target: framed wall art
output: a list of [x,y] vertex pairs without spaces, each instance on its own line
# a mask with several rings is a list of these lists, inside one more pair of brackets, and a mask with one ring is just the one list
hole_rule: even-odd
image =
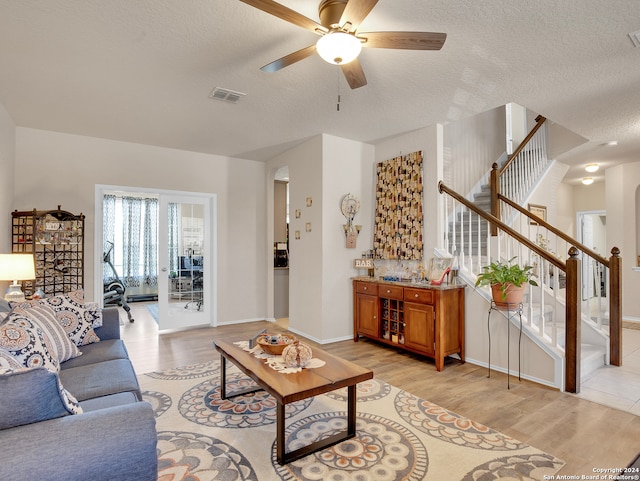
[[[542,205],[528,204],[528,209],[530,213],[546,222],[547,219],[547,207]],[[539,225],[535,220],[531,220],[530,223],[532,225]]]

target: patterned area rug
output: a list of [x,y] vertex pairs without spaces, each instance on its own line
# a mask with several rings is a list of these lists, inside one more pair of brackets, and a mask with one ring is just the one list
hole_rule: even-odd
[[[144,399],[151,403],[156,413],[158,435],[159,481],[253,480],[260,481],[282,480],[381,481],[461,480],[466,481],[543,479],[545,475],[555,474],[565,463],[560,459],[376,379],[357,385],[357,437],[280,467],[276,460],[275,434],[276,404],[273,398],[262,391],[227,400],[221,400],[219,390],[219,362],[214,361],[140,376]],[[324,395],[287,405],[287,451],[344,429],[346,424],[346,388]],[[252,385],[252,381],[228,363],[228,392]]]

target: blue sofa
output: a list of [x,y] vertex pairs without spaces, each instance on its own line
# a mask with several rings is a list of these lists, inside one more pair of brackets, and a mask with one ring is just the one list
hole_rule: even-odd
[[[43,367],[0,375],[0,444],[2,451],[0,463],[0,480],[110,481],[156,481],[158,465],[156,448],[157,438],[154,414],[150,404],[143,401],[135,373],[120,333],[118,312],[116,308],[103,309],[103,326],[94,330],[101,341],[81,347],[82,355],[61,363],[59,375]],[[70,414],[61,401],[59,382],[76,398],[83,411],[79,414]]]

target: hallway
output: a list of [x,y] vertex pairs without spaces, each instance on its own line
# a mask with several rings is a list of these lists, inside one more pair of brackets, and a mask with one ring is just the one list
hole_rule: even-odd
[[580,393],[576,396],[581,398],[640,415],[640,329],[624,328],[622,336],[623,346],[622,351],[623,355],[622,366],[605,366],[597,370],[582,380]]

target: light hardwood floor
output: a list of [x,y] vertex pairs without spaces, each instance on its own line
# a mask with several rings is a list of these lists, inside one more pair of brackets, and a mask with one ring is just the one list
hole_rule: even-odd
[[[513,437],[565,460],[567,465],[559,472],[565,475],[593,475],[596,468],[624,468],[640,451],[640,416],[591,402],[569,394],[526,381],[519,382],[516,377],[511,379],[511,389],[507,390],[505,374],[493,371],[489,379],[485,368],[448,359],[442,372],[436,371],[432,360],[364,340],[358,342],[346,341],[320,346],[325,350],[373,370],[376,377],[434,403]],[[257,322],[158,334],[157,326],[143,303],[131,304],[135,322],[129,323],[121,311],[123,321],[122,334],[138,374],[206,361],[219,358],[211,343],[215,336],[240,335],[257,332],[266,327],[271,333],[283,330],[277,323]]]

